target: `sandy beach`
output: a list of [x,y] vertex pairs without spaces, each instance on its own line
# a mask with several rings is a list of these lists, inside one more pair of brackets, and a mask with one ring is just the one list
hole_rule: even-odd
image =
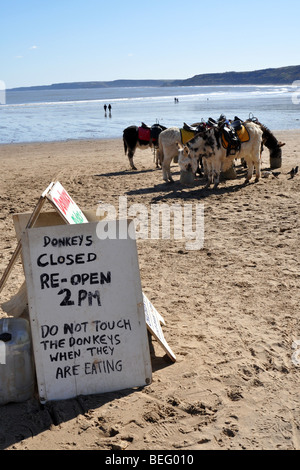
[[[31,212],[51,181],[58,180],[82,209],[96,210],[99,200],[118,206],[119,196],[128,196],[128,205],[141,202],[150,208],[151,204],[203,203],[205,214],[205,239],[203,249],[188,251],[184,240],[137,240],[140,271],[143,291],[165,320],[164,336],[178,359],[173,364],[160,345],[153,339],[152,363],[153,381],[149,386],[98,395],[90,395],[41,405],[35,396],[27,402],[0,406],[0,449],[37,450],[300,450],[299,391],[300,369],[292,360],[293,342],[300,339],[299,308],[300,303],[299,282],[299,215],[300,174],[290,179],[289,171],[300,163],[300,131],[274,131],[275,136],[287,144],[283,148],[283,164],[278,176],[268,175],[269,152],[266,148],[263,153],[263,176],[259,182],[243,186],[243,170],[239,166],[237,179],[220,183],[218,190],[205,190],[201,179],[191,188],[181,188],[178,165],[171,165],[175,181],[173,185],[163,183],[161,170],[155,168],[152,150],[137,150],[134,160],[138,171],[130,171],[122,140],[96,140],[4,145],[0,146],[0,166],[2,175],[0,189],[0,277],[9,262],[17,244],[12,217],[15,213]],[[24,280],[22,265],[18,260],[0,296],[1,304],[13,296]],[[0,317],[6,316],[6,312],[0,308]]]

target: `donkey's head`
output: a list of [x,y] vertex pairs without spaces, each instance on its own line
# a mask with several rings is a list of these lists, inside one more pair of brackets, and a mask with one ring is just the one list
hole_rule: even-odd
[[195,174],[197,170],[197,162],[195,163],[194,159],[190,156],[188,147],[185,145],[183,146],[177,143],[178,147],[178,163],[180,170],[180,180],[181,184],[189,186],[193,184],[195,178]]
[[282,147],[286,144],[280,141],[272,148],[270,148],[270,158],[281,158],[282,156]]
[[270,156],[270,165],[272,169],[280,168],[281,167],[282,153],[282,147],[286,144],[279,141],[276,145],[271,148],[269,148]]

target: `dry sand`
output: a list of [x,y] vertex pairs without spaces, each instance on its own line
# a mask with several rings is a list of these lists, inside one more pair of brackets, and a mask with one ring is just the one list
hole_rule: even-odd
[[[151,150],[137,151],[135,161],[138,171],[130,171],[121,140],[112,140],[8,145],[0,146],[1,185],[0,190],[0,276],[4,271],[17,244],[11,214],[32,211],[40,195],[52,180],[59,180],[81,208],[96,209],[99,200],[118,205],[119,195],[128,195],[128,205],[139,201],[149,206],[153,203],[205,203],[205,243],[202,250],[188,251],[183,240],[137,240],[143,291],[166,321],[164,335],[178,359],[173,364],[158,343],[153,341],[154,353],[152,357],[153,383],[145,388],[76,398],[41,406],[36,398],[20,404],[10,404],[0,407],[0,449],[151,450],[300,449],[300,403],[299,388],[300,370],[292,361],[292,342],[300,338],[299,305],[299,210],[300,174],[291,180],[287,172],[300,163],[300,131],[274,132],[277,138],[286,142],[283,152],[283,164],[279,177],[262,178],[259,183],[242,186],[241,174],[236,180],[223,182],[217,190],[204,190],[202,179],[191,189],[180,187],[177,164],[172,167],[176,182],[172,185],[164,184],[160,170],[155,169]],[[11,297],[24,279],[19,262],[14,268],[1,295],[1,303]],[[269,153],[266,149],[263,154],[263,169],[269,168]],[[0,317],[6,313],[0,309]]]

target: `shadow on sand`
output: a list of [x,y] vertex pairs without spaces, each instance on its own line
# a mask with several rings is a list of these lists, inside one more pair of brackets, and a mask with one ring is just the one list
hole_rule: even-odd
[[[137,387],[130,389],[125,389],[120,391],[91,395],[82,395],[75,398],[50,402],[42,405],[37,396],[23,403],[11,403],[6,405],[0,406],[0,450],[4,450],[13,445],[26,439],[32,438],[48,430],[54,426],[58,426],[75,418],[80,415],[84,415],[91,410],[99,408],[118,399],[128,396],[136,392],[142,391],[145,387]],[[153,372],[171,366],[172,362],[167,355],[156,356],[150,342],[151,358]]]

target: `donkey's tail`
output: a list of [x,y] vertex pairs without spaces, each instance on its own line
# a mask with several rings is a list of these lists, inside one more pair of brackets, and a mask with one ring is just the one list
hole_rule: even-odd
[[124,148],[125,156],[127,153],[127,148],[128,150],[127,144],[124,138],[123,140]]

